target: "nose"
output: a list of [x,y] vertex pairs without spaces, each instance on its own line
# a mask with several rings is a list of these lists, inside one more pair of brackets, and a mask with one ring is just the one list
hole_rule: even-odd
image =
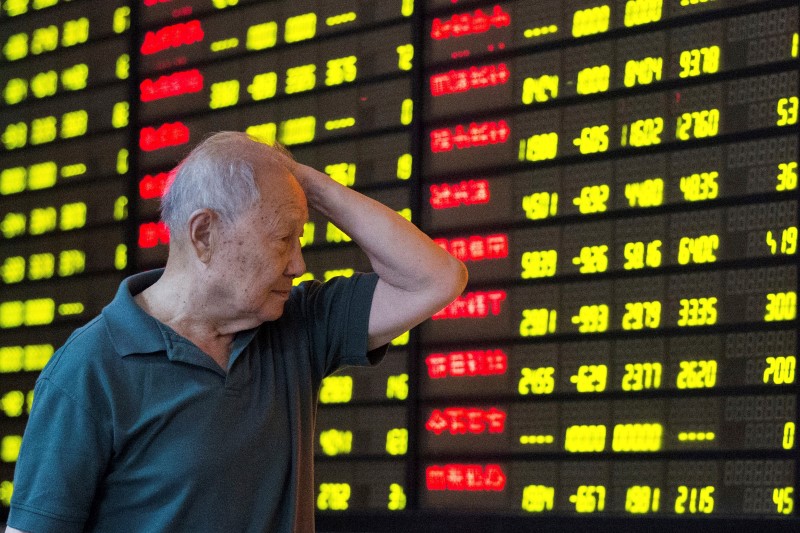
[[288,265],[287,263],[286,275],[292,278],[298,277],[306,272],[306,266],[302,254],[301,246],[299,240],[294,244],[291,256]]

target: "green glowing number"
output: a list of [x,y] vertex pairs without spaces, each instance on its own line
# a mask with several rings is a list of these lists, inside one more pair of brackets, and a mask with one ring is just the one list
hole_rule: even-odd
[[211,109],[215,109],[232,106],[238,103],[239,95],[239,81],[234,79],[219,82],[212,84],[210,88],[210,101],[209,106]]
[[319,493],[317,497],[317,507],[319,510],[342,511],[347,509],[349,505],[349,500],[351,493],[351,488],[349,484],[345,483],[321,483],[319,489]]
[[678,487],[678,494],[675,501],[674,509],[677,514],[683,514],[687,513],[695,514],[699,513],[708,514],[712,513],[714,508],[714,501],[713,494],[715,490],[715,486],[695,487],[690,487],[683,485]]
[[719,300],[715,297],[702,297],[700,298],[684,298],[679,300],[680,307],[677,325],[681,327],[689,327],[711,325],[715,324],[718,316],[716,306]]
[[28,35],[25,33],[10,35],[3,48],[3,54],[8,61],[13,61],[21,59],[27,56],[29,51]]
[[572,32],[573,37],[580,37],[604,32],[609,29],[610,17],[611,12],[608,4],[581,10],[575,12],[573,17]]
[[58,39],[59,31],[57,26],[52,25],[47,27],[38,28],[33,31],[30,49],[31,53],[35,55],[55,50],[58,45]]
[[767,301],[765,311],[764,321],[768,322],[779,321],[787,321],[796,319],[797,305],[797,298],[795,290],[786,292],[769,293],[766,295]]
[[407,71],[412,69],[413,65],[412,61],[414,56],[414,48],[412,44],[406,44],[397,46],[396,51],[398,55],[398,67],[400,70]]
[[794,505],[794,487],[781,487],[779,488],[774,488],[772,497],[773,502],[776,506],[776,511],[778,514],[789,515],[792,513]]
[[313,38],[316,33],[317,16],[314,12],[303,14],[288,18],[285,24],[284,39],[286,43],[292,43]]
[[31,79],[30,88],[33,95],[37,98],[41,98],[53,95],[56,93],[58,85],[58,76],[56,71],[50,70],[52,71],[42,72],[37,74]]
[[115,74],[117,78],[123,80],[129,78],[130,62],[130,58],[128,54],[123,54],[118,57],[116,62],[115,69]]
[[285,90],[286,94],[290,94],[307,91],[313,89],[316,83],[316,66],[313,64],[308,64],[287,69],[286,73]]
[[88,113],[84,110],[77,110],[75,111],[66,113],[62,116],[61,129],[61,138],[71,138],[81,136],[87,133],[88,126]]
[[522,270],[521,275],[521,279],[533,279],[547,277],[554,277],[557,267],[557,250],[539,250],[524,252],[521,257],[521,266]]
[[272,21],[250,26],[248,29],[246,39],[246,48],[249,50],[261,50],[273,47],[277,43],[278,27],[277,22]]
[[696,264],[703,264],[716,262],[717,258],[715,254],[720,244],[720,240],[718,234],[711,234],[709,235],[702,235],[695,238],[683,237],[680,239],[677,259],[679,264],[686,265],[691,263]]
[[721,54],[719,46],[713,46],[696,49],[686,50],[681,53],[679,60],[681,68],[679,75],[682,78],[692,77],[707,74],[715,73],[719,70],[720,56]]
[[26,146],[28,131],[27,123],[21,122],[18,123],[11,123],[7,125],[5,130],[2,134],[2,140],[3,144],[8,151]]
[[787,98],[786,97],[778,99],[777,108],[777,112],[779,116],[776,125],[780,126],[795,125],[798,121],[798,108],[800,105],[800,99],[796,96],[792,96]]
[[129,117],[129,103],[125,101],[121,102],[117,102],[114,106],[112,112],[112,119],[111,123],[114,128],[120,128],[124,127],[128,125]]
[[[14,17],[26,13],[28,9],[29,0],[6,0],[0,3],[3,9],[9,17]],[[11,483],[9,482],[3,482],[6,483]],[[1,488],[0,492],[2,492]]]
[[559,79],[558,75],[543,75],[537,78],[526,78],[523,83],[522,94],[522,102],[525,104],[530,104],[534,102],[545,102],[558,97]]
[[583,95],[604,92],[609,89],[610,79],[610,69],[609,65],[598,65],[600,66],[589,67],[579,71],[577,77],[576,92]]
[[21,78],[12,78],[7,83],[3,91],[3,98],[6,104],[13,105],[27,99],[28,91],[28,82]]
[[85,17],[82,17],[78,19],[66,21],[63,26],[62,40],[61,43],[63,47],[68,47],[83,43],[87,41],[89,36],[89,19]]
[[126,6],[118,8],[114,11],[112,25],[113,31],[118,34],[120,34],[126,31],[130,28],[130,16],[131,12],[130,7]]
[[719,175],[717,171],[696,173],[681,177],[680,182],[680,189],[683,194],[684,200],[691,202],[708,200],[717,198],[719,191],[719,186],[717,182]]
[[389,488],[389,499],[387,507],[388,509],[393,511],[402,510],[406,508],[407,499],[402,486],[396,483],[392,483]]
[[798,178],[798,163],[795,161],[785,163],[781,163],[777,166],[780,172],[777,177],[778,182],[776,186],[776,191],[785,191],[794,190],[797,188]]
[[767,384],[771,383],[776,385],[789,384],[794,383],[795,379],[796,358],[793,354],[788,356],[773,356],[765,358],[766,367],[763,373],[763,383]]
[[626,495],[626,499],[625,508],[626,512],[633,514],[642,514],[658,512],[660,503],[660,489],[647,486],[633,486],[628,488]]
[[55,116],[48,116],[35,119],[31,122],[31,128],[30,141],[32,145],[37,145],[51,142],[57,138],[57,121]]
[[714,360],[688,360],[684,361],[680,361],[680,370],[676,378],[676,385],[678,389],[695,389],[712,388],[716,385],[717,373],[717,362]]
[[326,86],[334,86],[355,81],[357,74],[357,58],[355,55],[328,60],[326,64],[326,77],[325,82]]
[[522,202],[522,207],[525,212],[527,218],[533,220],[541,220],[557,214],[558,202],[558,193],[554,192],[537,192],[523,197]]
[[662,0],[628,0],[625,5],[624,23],[626,27],[630,27],[655,22],[661,19],[662,13]]
[[80,63],[66,69],[62,70],[60,78],[61,80],[61,84],[65,89],[73,91],[83,89],[87,86],[87,81],[89,73],[88,65],[84,63]]

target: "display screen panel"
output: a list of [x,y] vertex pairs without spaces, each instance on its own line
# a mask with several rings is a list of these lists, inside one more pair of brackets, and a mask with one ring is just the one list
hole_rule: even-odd
[[[165,265],[171,235],[159,218],[159,203],[171,171],[206,134],[222,130],[245,131],[263,142],[281,141],[301,162],[390,207],[467,265],[471,279],[465,292],[423,324],[393,340],[386,358],[375,368],[344,368],[323,380],[316,420],[314,501],[320,530],[389,529],[425,530],[488,523],[491,530],[528,530],[578,519],[576,527],[621,530],[645,516],[651,525],[723,532],[732,523],[788,531],[797,526],[797,288],[800,10],[791,0],[394,0],[382,2],[363,0],[2,0],[0,6],[0,387],[0,518],[5,518],[13,489],[13,473],[38,374],[72,331],[102,311],[124,276]],[[371,271],[370,261],[346,233],[313,209],[301,238],[307,271],[294,283]]]

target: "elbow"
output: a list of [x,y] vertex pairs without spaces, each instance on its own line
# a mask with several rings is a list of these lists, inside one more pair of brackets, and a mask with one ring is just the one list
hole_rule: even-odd
[[447,303],[449,303],[462,294],[467,285],[469,276],[467,268],[463,262],[451,256],[451,258],[448,272],[449,274],[448,278],[450,282],[447,287],[449,289]]

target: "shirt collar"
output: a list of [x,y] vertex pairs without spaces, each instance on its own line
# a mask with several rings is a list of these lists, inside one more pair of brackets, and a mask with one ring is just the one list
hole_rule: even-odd
[[147,288],[158,280],[165,270],[162,268],[133,275],[123,280],[112,302],[101,311],[107,323],[112,343],[115,349],[121,357],[136,353],[150,353],[167,350],[166,344],[156,319],[146,313],[134,300],[134,296]]
[[[101,311],[107,322],[113,346],[121,357],[133,354],[151,353],[165,351],[169,359],[206,366],[218,372],[218,367],[205,355],[198,360],[196,348],[176,333],[143,310],[134,300],[135,296],[159,280],[165,269],[161,268],[133,275],[123,280],[114,299]],[[230,357],[229,368],[253,339],[258,327],[240,332],[235,336]]]

